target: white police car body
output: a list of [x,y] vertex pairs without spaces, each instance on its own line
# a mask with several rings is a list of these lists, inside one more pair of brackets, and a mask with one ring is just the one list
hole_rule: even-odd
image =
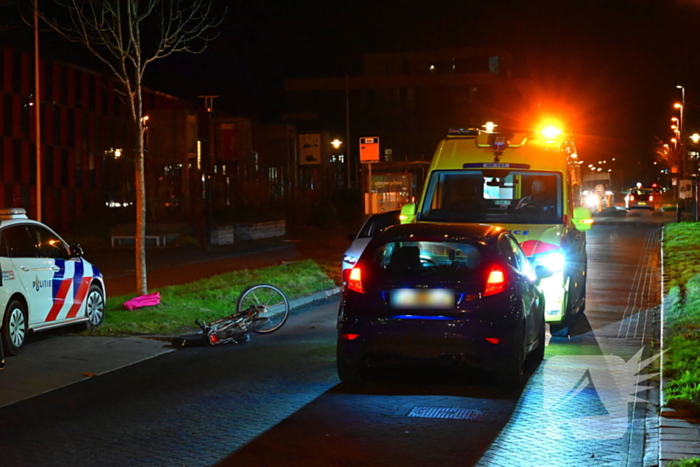
[[90,329],[99,326],[104,318],[106,294],[103,277],[99,270],[83,258],[82,249],[76,244],[68,244],[58,234],[42,223],[28,219],[25,210],[21,208],[0,209],[0,320],[3,345],[7,354],[12,355],[19,353],[25,343],[28,332],[40,331],[60,326],[83,323]]

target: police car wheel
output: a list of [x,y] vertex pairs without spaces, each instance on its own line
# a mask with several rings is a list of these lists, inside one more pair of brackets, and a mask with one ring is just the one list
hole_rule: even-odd
[[86,317],[88,320],[86,326],[89,331],[100,326],[104,320],[105,310],[105,303],[104,296],[100,288],[96,285],[92,285],[86,299]]
[[20,353],[26,340],[27,332],[27,325],[28,321],[26,308],[19,300],[13,300],[8,304],[4,317],[2,329],[2,340],[5,352],[8,356],[14,356]]

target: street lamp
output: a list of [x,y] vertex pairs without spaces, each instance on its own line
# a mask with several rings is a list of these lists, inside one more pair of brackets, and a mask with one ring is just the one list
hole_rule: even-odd
[[676,88],[681,90],[682,95],[681,104],[675,104],[674,107],[679,108],[680,112],[679,127],[679,137],[681,153],[683,160],[683,175],[686,176],[687,170],[687,158],[685,152],[685,146],[684,142],[685,128],[684,114],[685,102],[685,87],[677,84]]

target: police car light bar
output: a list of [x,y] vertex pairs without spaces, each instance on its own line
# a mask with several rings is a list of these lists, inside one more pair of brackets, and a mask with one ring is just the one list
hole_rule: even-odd
[[27,219],[26,210],[23,208],[0,208],[0,219],[6,220],[11,219]]

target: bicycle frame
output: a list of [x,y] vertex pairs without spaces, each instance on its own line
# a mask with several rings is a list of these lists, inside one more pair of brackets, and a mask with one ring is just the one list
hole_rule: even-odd
[[283,292],[276,287],[268,284],[260,284],[246,288],[237,301],[237,312],[207,324],[195,319],[196,324],[201,328],[201,332],[197,334],[188,334],[174,338],[173,343],[178,347],[183,347],[197,345],[214,345],[232,343],[242,343],[250,340],[249,333],[267,334],[275,331],[282,327],[286,321],[289,314],[289,302]]

